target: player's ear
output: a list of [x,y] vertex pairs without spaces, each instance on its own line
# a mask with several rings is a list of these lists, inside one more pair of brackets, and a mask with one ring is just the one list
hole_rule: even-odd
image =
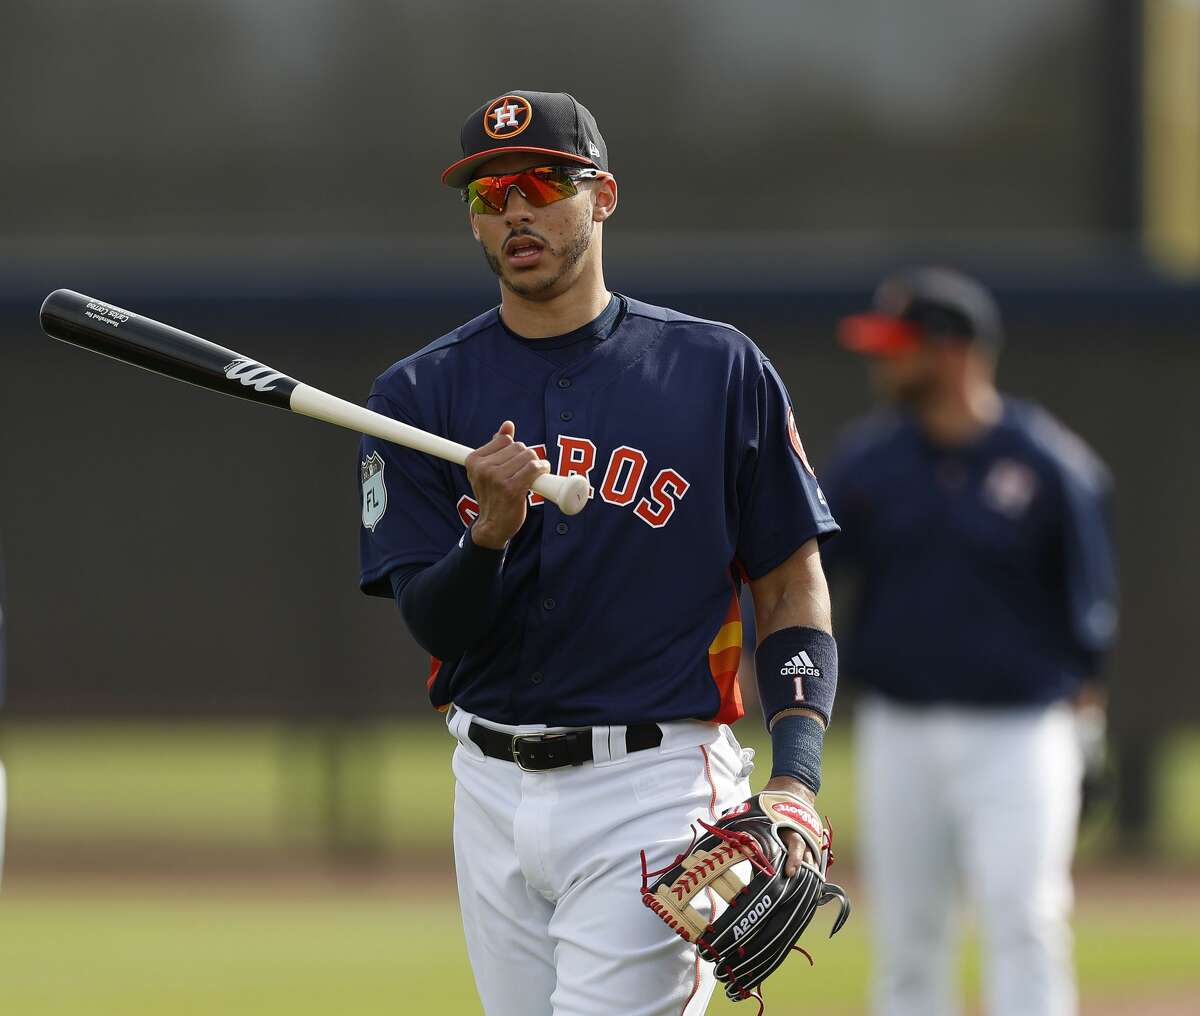
[[481,239],[477,224],[477,214],[472,210],[468,209],[468,218],[471,231],[476,242],[479,242]]
[[614,177],[608,176],[598,180],[593,193],[593,222],[603,222],[614,212],[618,202],[618,187]]

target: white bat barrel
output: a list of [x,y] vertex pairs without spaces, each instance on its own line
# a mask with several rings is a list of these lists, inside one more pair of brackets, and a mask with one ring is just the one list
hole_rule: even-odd
[[[474,449],[440,436],[429,433],[298,382],[291,394],[290,409],[296,413],[351,429],[461,465]],[[531,487],[534,491],[553,503],[566,515],[575,515],[587,504],[590,485],[585,477],[578,475],[564,477],[546,474],[538,478]]]

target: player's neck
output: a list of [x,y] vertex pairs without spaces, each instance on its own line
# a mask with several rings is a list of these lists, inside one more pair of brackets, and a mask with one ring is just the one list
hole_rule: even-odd
[[1000,420],[1003,413],[1003,403],[1000,394],[990,382],[977,382],[938,393],[919,407],[916,414],[921,429],[934,444],[951,447],[969,444],[994,427]]
[[524,338],[533,339],[563,335],[582,327],[597,318],[609,304],[611,296],[604,283],[602,271],[586,271],[569,289],[547,300],[529,300],[501,286],[501,314],[507,327]]

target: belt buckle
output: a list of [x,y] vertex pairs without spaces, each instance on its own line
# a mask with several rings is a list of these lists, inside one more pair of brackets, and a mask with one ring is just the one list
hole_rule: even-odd
[[520,742],[524,741],[537,742],[543,742],[547,740],[565,738],[564,734],[517,734],[512,736],[511,752],[513,761],[521,771],[531,773],[548,771],[555,768],[562,768],[570,765],[570,762],[565,762],[542,769],[534,769],[525,766],[521,760],[520,753]]

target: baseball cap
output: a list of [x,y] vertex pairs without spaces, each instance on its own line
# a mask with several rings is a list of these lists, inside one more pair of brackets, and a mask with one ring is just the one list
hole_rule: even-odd
[[855,352],[876,356],[892,356],[914,349],[927,340],[940,341],[980,342],[996,350],[1003,342],[1003,332],[999,310],[989,291],[979,282],[959,272],[947,268],[927,267],[909,270],[887,277],[874,292],[873,311],[843,318],[839,325],[839,340],[844,347]]
[[463,157],[448,167],[442,175],[442,183],[459,189],[469,183],[476,166],[502,153],[526,151],[565,158],[608,171],[607,149],[592,113],[568,93],[512,90],[484,104],[467,118],[460,135]]

